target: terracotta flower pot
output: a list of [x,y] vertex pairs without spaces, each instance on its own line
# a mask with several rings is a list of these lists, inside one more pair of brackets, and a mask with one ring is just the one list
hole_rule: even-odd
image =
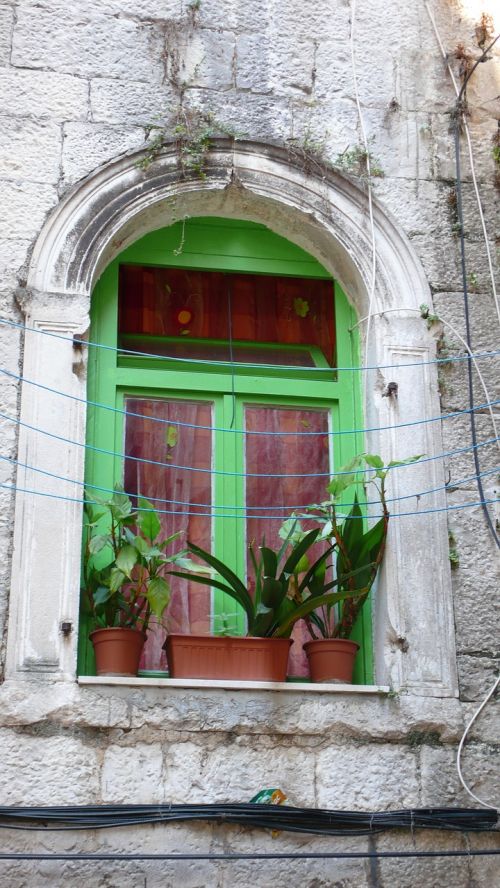
[[165,645],[170,676],[176,678],[225,679],[285,682],[286,678],[289,649],[292,643],[292,639],[224,636],[205,636],[168,634]]
[[92,632],[89,636],[93,644],[96,662],[96,670],[98,675],[112,675],[133,676],[137,675],[141,655],[146,636],[142,631],[129,628],[118,627],[98,629]]
[[307,642],[304,646],[309,662],[311,678],[312,682],[352,683],[352,679],[355,657],[360,646],[355,641],[334,638],[336,639],[318,639]]

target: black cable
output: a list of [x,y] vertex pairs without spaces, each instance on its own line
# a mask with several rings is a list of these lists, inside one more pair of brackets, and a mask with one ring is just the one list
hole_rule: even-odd
[[[454,135],[456,170],[456,190],[461,256],[461,266],[464,300],[464,312],[466,331],[466,340],[469,352],[467,363],[468,379],[469,406],[474,405],[473,365],[470,355],[472,351],[472,341],[470,320],[468,290],[466,268],[464,226],[462,199],[461,165],[460,154],[460,116],[465,113],[463,101],[467,84],[472,74],[500,37],[500,33],[491,43],[476,62],[465,78],[456,101],[456,111],[454,131]],[[481,477],[481,469],[477,447],[477,435],[475,415],[469,412],[472,442],[474,447],[473,453],[477,485],[483,511],[488,527],[497,546],[500,550],[500,538],[497,533],[488,508]]]
[[500,848],[494,849],[447,850],[443,851],[430,850],[422,851],[322,852],[298,853],[204,853],[171,854],[167,853],[151,854],[121,854],[107,853],[103,854],[79,853],[42,853],[0,852],[0,860],[89,861],[106,861],[127,862],[143,860],[150,861],[183,861],[192,860],[196,861],[277,860],[313,860],[336,859],[367,859],[380,858],[384,859],[429,858],[441,858],[489,856],[500,855]]
[[114,828],[133,825],[198,821],[232,824],[241,826],[329,836],[350,835],[356,836],[371,835],[387,829],[434,829],[467,832],[491,830],[497,823],[497,810],[482,808],[425,808],[377,812],[358,812],[262,805],[251,803],[228,804],[115,805],[66,807],[0,807],[0,829],[56,831]]

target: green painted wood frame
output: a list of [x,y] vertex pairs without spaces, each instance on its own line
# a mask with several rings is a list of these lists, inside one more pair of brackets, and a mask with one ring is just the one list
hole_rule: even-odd
[[[126,395],[140,396],[171,395],[184,399],[209,397],[214,405],[214,426],[227,429],[234,403],[228,385],[230,374],[225,368],[158,360],[153,357],[117,357],[118,270],[121,263],[179,267],[206,270],[330,279],[328,272],[308,253],[260,224],[215,218],[202,217],[182,221],[168,228],[151,232],[126,249],[103,272],[93,293],[91,340],[110,348],[90,347],[88,370],[88,397],[90,401],[116,408],[116,412],[88,405],[86,483],[107,490],[122,479],[122,460],[118,454],[123,452],[124,400]],[[236,376],[236,428],[242,428],[244,397],[254,403],[272,403],[277,406],[299,404],[303,407],[330,407],[333,427],[347,432],[332,438],[332,464],[339,467],[363,449],[363,435],[348,430],[362,427],[359,371],[341,372],[326,380],[324,374],[299,367],[291,369],[276,368],[239,371]],[[335,286],[335,309],[337,366],[359,367],[359,348],[357,332],[351,332],[357,316],[336,281]],[[224,519],[215,517],[214,522],[214,553],[230,564],[243,578],[245,570],[244,522],[235,518]],[[352,636],[361,643],[354,680],[360,684],[373,681],[372,655],[371,607],[368,600]],[[243,467],[243,435],[215,434],[215,468],[237,473]],[[243,475],[215,475],[214,502],[228,502],[243,506]],[[93,674],[95,668],[86,619],[81,617],[78,666],[80,674]],[[228,611],[222,593],[214,596],[214,616]],[[323,356],[310,349],[317,367],[324,366]],[[239,622],[239,631],[244,631],[243,616]]]

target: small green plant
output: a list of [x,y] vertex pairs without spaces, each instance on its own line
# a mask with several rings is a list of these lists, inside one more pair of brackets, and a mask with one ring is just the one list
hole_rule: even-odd
[[434,323],[439,322],[440,319],[438,315],[430,312],[430,309],[428,305],[423,302],[419,307],[421,313],[421,317],[427,321],[427,326],[430,330]]
[[[206,578],[181,571],[169,570],[172,575],[203,584],[224,592],[236,601],[244,610],[247,620],[247,635],[259,637],[289,637],[296,622],[319,606],[333,606],[351,595],[363,595],[366,590],[362,588],[334,593],[330,590],[341,583],[336,579],[322,585],[322,593],[313,599],[307,597],[306,590],[311,577],[329,557],[333,547],[329,545],[311,567],[306,554],[319,536],[320,528],[299,534],[298,540],[295,534],[295,521],[292,525],[287,532],[283,543],[277,553],[264,545],[260,546],[258,556],[254,551],[254,546],[249,547],[254,572],[255,586],[253,597],[238,576],[225,564],[210,553],[191,543],[187,544],[189,552],[200,559],[212,569],[211,575]],[[204,569],[197,565],[197,572]]]
[[[374,583],[384,556],[389,520],[386,495],[386,478],[392,468],[409,465],[419,460],[421,455],[398,461],[391,461],[386,466],[380,456],[372,454],[360,454],[340,470],[327,487],[330,498],[318,504],[311,504],[302,516],[293,515],[291,520],[296,521],[298,517],[313,518],[320,523],[321,531],[317,539],[325,541],[334,555],[334,572],[340,593],[346,593],[342,604],[336,613],[335,602],[323,602],[325,587],[328,582],[326,559],[320,559],[309,571],[302,584],[302,590],[309,604],[316,602],[317,606],[304,616],[312,638],[349,638],[357,619]],[[355,488],[370,485],[377,491],[382,511],[382,515],[374,525],[367,529]],[[347,491],[355,491],[352,505],[347,515],[342,511],[341,501]],[[370,477],[366,472],[361,477],[359,470],[363,465],[374,472]]]
[[377,158],[373,156],[371,152],[366,150],[363,145],[357,145],[352,148],[348,147],[341,153],[337,155],[334,165],[341,170],[363,179],[378,177],[384,177],[384,172]]
[[170,586],[164,575],[167,567],[176,564],[191,566],[191,562],[181,553],[167,556],[166,551],[179,537],[180,532],[163,539],[158,515],[148,500],[139,497],[138,509],[134,510],[131,500],[120,485],[116,485],[113,495],[108,499],[100,499],[90,492],[88,499],[95,500],[85,504],[83,577],[84,606],[89,614],[94,628],[121,627],[137,629],[147,632],[152,615],[161,620],[170,598]]
[[214,139],[218,136],[224,135],[234,139],[241,138],[243,134],[238,132],[233,128],[216,120],[215,116],[210,112],[187,108],[184,100],[164,124],[156,123],[149,125],[146,129],[146,135],[149,139],[144,156],[136,166],[146,171],[158,156],[164,146],[169,143],[175,145],[179,164],[183,177],[193,175],[202,180],[206,178],[206,164]]
[[450,530],[448,533],[449,549],[449,559],[452,570],[458,569],[460,565],[460,559],[458,553],[456,544],[456,540],[452,531]]

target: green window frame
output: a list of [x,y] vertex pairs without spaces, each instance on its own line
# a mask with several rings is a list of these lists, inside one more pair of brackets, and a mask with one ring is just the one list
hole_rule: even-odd
[[[353,430],[362,427],[359,371],[318,374],[308,368],[238,368],[233,379],[230,367],[163,360],[154,357],[120,355],[118,348],[118,282],[120,264],[171,267],[211,271],[282,275],[332,280],[332,296],[335,300],[336,366],[357,368],[360,362],[357,332],[352,330],[357,316],[341,288],[321,264],[304,250],[258,223],[203,217],[181,221],[170,227],[151,232],[123,251],[103,272],[94,290],[91,315],[91,341],[106,347],[90,349],[88,371],[88,401],[113,407],[115,412],[88,404],[86,476],[87,484],[107,489],[122,479],[123,461],[117,454],[123,453],[125,396],[194,399],[209,395],[214,404],[214,427],[227,428],[235,408],[235,428],[243,428],[243,404],[270,404],[274,406],[327,407],[331,412],[331,427],[344,433],[330,437],[332,466],[341,466],[363,448],[362,436]],[[231,565],[244,578],[245,571],[244,520],[217,516],[213,520],[214,553]],[[352,637],[361,642],[354,679],[359,684],[373,681],[372,663],[371,606],[368,600]],[[214,432],[215,470],[223,465],[228,473],[242,471],[244,436]],[[243,505],[243,475],[215,475],[214,502]],[[82,616],[79,640],[79,674],[94,673],[92,645],[87,641],[88,629]],[[228,609],[221,593],[214,595],[214,617]],[[319,348],[308,349],[318,368],[328,366]],[[237,629],[244,631],[242,616]]]

